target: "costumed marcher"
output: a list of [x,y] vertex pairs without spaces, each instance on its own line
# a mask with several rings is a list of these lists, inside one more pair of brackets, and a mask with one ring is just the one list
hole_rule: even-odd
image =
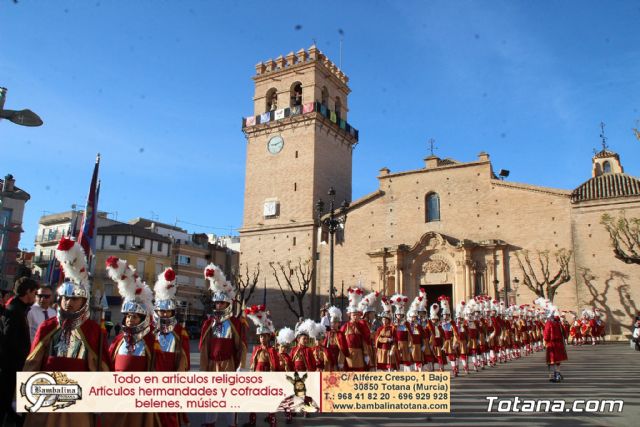
[[330,367],[326,370],[333,371],[339,371],[343,369],[344,365],[344,354],[340,351],[339,342],[339,338],[342,334],[340,330],[342,319],[342,313],[339,307],[331,306],[328,310],[330,321],[330,329],[326,332],[323,345],[328,350],[330,358]]
[[430,317],[427,326],[430,332],[430,344],[433,351],[433,354],[438,364],[439,371],[442,372],[445,364],[445,355],[442,348],[443,342],[444,332],[440,323],[438,314],[440,309],[439,304],[435,303],[430,306]]
[[577,314],[573,312],[574,320],[571,325],[569,333],[570,339],[571,344],[575,346],[577,345],[581,345],[582,343],[581,327],[582,327],[581,321]]
[[422,297],[417,296],[412,302],[408,311],[407,316],[410,342],[409,349],[412,363],[410,368],[415,371],[422,371],[424,363],[424,357],[425,347],[428,345],[426,335],[418,320],[418,309],[422,301]]
[[374,343],[376,359],[376,368],[381,371],[391,371],[397,369],[397,362],[396,357],[397,353],[397,349],[395,341],[395,328],[392,324],[392,304],[384,295],[381,299],[381,304],[383,308],[382,312],[378,316],[380,317],[382,325],[379,327],[374,336]]
[[316,371],[317,367],[313,350],[309,345],[310,338],[315,339],[316,329],[316,323],[311,319],[305,319],[298,327],[295,332],[297,344],[291,351],[290,355],[293,362],[294,370],[297,372],[307,372]]
[[[159,371],[186,372],[190,370],[190,349],[188,332],[177,322],[175,297],[177,290],[175,282],[176,276],[174,270],[169,267],[158,275],[154,288],[155,295],[153,319],[155,326],[154,333],[161,349],[156,356],[156,364],[155,369]],[[163,427],[178,427],[182,424],[189,424],[187,413],[163,413],[158,413]]]
[[390,302],[394,306],[395,310],[394,314],[395,318],[394,325],[394,337],[397,350],[397,354],[396,359],[399,370],[406,371],[411,371],[413,362],[411,350],[411,343],[412,341],[410,324],[407,322],[406,317],[405,307],[408,302],[408,298],[405,296],[400,294],[396,294],[391,297]]
[[565,345],[568,345],[569,343],[570,332],[571,326],[567,318],[568,311],[564,310],[561,313],[561,322],[563,329],[563,333],[565,337]]
[[[57,316],[45,321],[39,326],[23,369],[25,371],[65,371],[92,372],[109,370],[109,355],[107,349],[107,342],[104,332],[97,323],[89,319],[90,283],[86,256],[80,244],[68,238],[62,238],[55,252],[56,259],[60,262],[65,275],[65,281],[57,288]],[[52,413],[28,414],[24,426],[95,426],[99,421],[96,415],[88,413]]]
[[314,344],[312,348],[316,362],[316,369],[319,371],[330,371],[335,369],[332,369],[333,363],[331,355],[328,349],[324,346],[326,333],[327,331],[325,327],[322,323],[315,323],[315,333]]
[[[253,322],[256,327],[256,334],[259,340],[259,344],[254,347],[251,358],[250,369],[253,372],[273,372],[278,371],[278,362],[279,358],[277,350],[271,345],[275,330],[272,321],[268,318],[265,305],[255,305],[245,309],[245,315]],[[276,413],[269,413],[266,420],[270,427],[275,427],[277,423]],[[246,427],[252,427],[256,425],[256,413],[252,412],[249,415],[249,422],[244,425]]]
[[[247,323],[241,315],[235,316],[233,312],[233,304],[236,293],[236,289],[226,278],[221,268],[211,263],[204,270],[205,279],[209,281],[209,287],[212,293],[213,312],[203,324],[201,334],[199,347],[200,351],[200,370],[211,372],[233,372],[244,366],[247,351],[246,334]],[[204,426],[214,427],[219,413],[206,413]],[[231,426],[237,426],[236,415],[222,414],[227,420],[227,424]]]
[[594,316],[592,312],[588,309],[584,309],[582,313],[581,330],[581,334],[584,344],[591,343],[593,346],[593,329],[592,320]]
[[349,304],[347,310],[350,319],[342,326],[339,341],[340,349],[345,358],[345,364],[344,369],[347,371],[367,371],[373,361],[371,353],[371,338],[369,325],[361,319],[362,314],[358,306],[364,295],[362,287],[353,287],[348,290],[349,298]]
[[[278,345],[278,371],[285,372],[293,372],[294,370],[293,362],[288,352],[291,345],[295,338],[295,332],[290,328],[284,327],[279,330],[276,340]],[[289,409],[285,409],[286,424],[291,424],[293,415]]]
[[[156,370],[156,364],[160,349],[158,342],[151,328],[151,318],[153,314],[153,293],[147,284],[141,281],[134,268],[124,260],[109,256],[106,263],[106,270],[112,280],[117,283],[118,290],[123,299],[121,311],[124,316],[122,332],[116,337],[109,348],[109,353],[112,370],[120,372],[139,371],[151,372]],[[160,414],[149,412],[145,413],[109,413],[104,416],[106,426],[129,426],[161,426]]]
[[376,307],[378,300],[379,296],[379,292],[375,291],[368,294],[360,301],[359,306],[360,310],[363,314],[363,320],[369,325],[370,331],[370,336],[374,335],[380,325],[379,321],[376,314]]
[[468,375],[469,373],[467,356],[469,352],[468,345],[469,340],[468,307],[463,299],[456,307],[456,321],[455,325],[458,330],[458,346],[457,350],[459,359],[462,365],[464,372]]
[[438,298],[441,307],[442,319],[440,325],[443,331],[443,337],[442,350],[451,365],[451,374],[456,377],[458,376],[457,355],[457,348],[459,340],[459,335],[457,327],[451,320],[451,311],[449,303],[449,298],[444,295]]
[[474,371],[477,372],[479,367],[479,329],[477,321],[477,317],[479,312],[479,307],[477,301],[474,299],[470,299],[465,310],[465,327],[467,335],[467,348],[468,356],[470,356]]
[[487,325],[489,356],[489,366],[495,367],[498,360],[500,349],[501,323],[498,318],[498,301],[496,300],[490,303],[490,315]]
[[[551,302],[540,297],[536,301],[537,304],[545,309],[547,314],[547,319],[544,330],[544,343],[546,350],[546,361],[549,368],[549,380],[552,382],[559,382],[563,380],[563,376],[560,372],[560,363],[567,360],[567,356],[564,344],[564,336],[558,310]],[[553,373],[551,373],[551,367],[553,367]]]

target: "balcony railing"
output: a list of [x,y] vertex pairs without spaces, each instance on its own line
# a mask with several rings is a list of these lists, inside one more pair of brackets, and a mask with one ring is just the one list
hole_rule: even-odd
[[56,241],[60,240],[63,236],[67,236],[67,232],[56,232],[52,233],[48,233],[45,235],[36,236],[35,242],[36,244],[49,242]]
[[336,127],[355,138],[356,142],[359,138],[359,131],[341,118],[339,113],[330,109],[319,102],[312,102],[305,104],[266,112],[259,115],[243,118],[242,123],[243,130],[248,127],[280,120],[297,115],[302,115],[317,112],[324,116],[336,125]]

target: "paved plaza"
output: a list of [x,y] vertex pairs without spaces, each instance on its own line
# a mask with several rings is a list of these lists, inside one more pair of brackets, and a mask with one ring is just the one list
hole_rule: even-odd
[[[463,375],[452,380],[451,414],[429,416],[425,414],[335,414],[313,415],[305,419],[295,417],[293,426],[386,426],[391,427],[437,425],[441,424],[463,426],[507,426],[516,425],[539,426],[628,426],[637,425],[640,418],[640,352],[633,351],[627,343],[608,343],[600,346],[568,347],[569,361],[561,366],[566,381],[558,384],[550,383],[547,378],[544,351],[539,353],[467,376]],[[581,414],[507,413],[487,412],[488,404],[487,396],[496,396],[501,399],[518,397],[522,399],[560,399],[567,402],[567,408],[575,399],[611,399],[624,401],[623,412],[614,414],[602,413]],[[198,369],[198,356],[195,340],[192,344],[193,371]],[[191,414],[192,426],[200,426],[203,414]],[[247,420],[247,414],[239,414],[240,425]],[[226,423],[218,422],[216,427],[224,427]],[[279,424],[284,425],[284,417],[280,416]]]

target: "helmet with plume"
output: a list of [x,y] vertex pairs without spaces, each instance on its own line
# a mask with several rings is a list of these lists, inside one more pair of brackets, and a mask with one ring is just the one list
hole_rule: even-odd
[[348,289],[348,302],[347,313],[351,313],[362,312],[360,308],[360,303],[364,297],[364,290],[359,284],[358,286],[352,287]]
[[256,335],[267,334],[272,335],[275,331],[272,321],[268,318],[265,305],[254,305],[244,310],[246,316],[253,322],[256,327]]

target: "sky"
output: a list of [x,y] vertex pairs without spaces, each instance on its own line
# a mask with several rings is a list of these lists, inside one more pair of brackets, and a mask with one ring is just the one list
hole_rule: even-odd
[[620,155],[626,173],[640,177],[640,143],[631,130],[640,126],[640,1],[316,1],[76,0],[28,1],[0,0],[0,86],[8,87],[6,109],[32,108],[45,122],[41,128],[28,128],[0,121],[0,175],[14,174],[16,185],[31,194],[23,220],[21,247],[32,249],[40,215],[84,205],[96,154],[102,154],[100,208],[122,222],[140,216],[180,226],[191,232],[235,234],[242,224],[246,140],[241,130],[241,118],[252,114],[254,64],[314,44],[338,65],[340,61],[340,30],[343,34],[341,69],[350,77],[349,122],[361,132],[353,159],[353,201],[377,189],[377,171],[386,166],[393,172],[422,168],[429,152],[427,141],[435,138],[436,155],[466,162],[476,160],[479,151],[489,152],[495,170],[508,169],[510,181],[570,190],[590,178],[593,148],[602,149],[600,123],[604,121],[608,147]]

